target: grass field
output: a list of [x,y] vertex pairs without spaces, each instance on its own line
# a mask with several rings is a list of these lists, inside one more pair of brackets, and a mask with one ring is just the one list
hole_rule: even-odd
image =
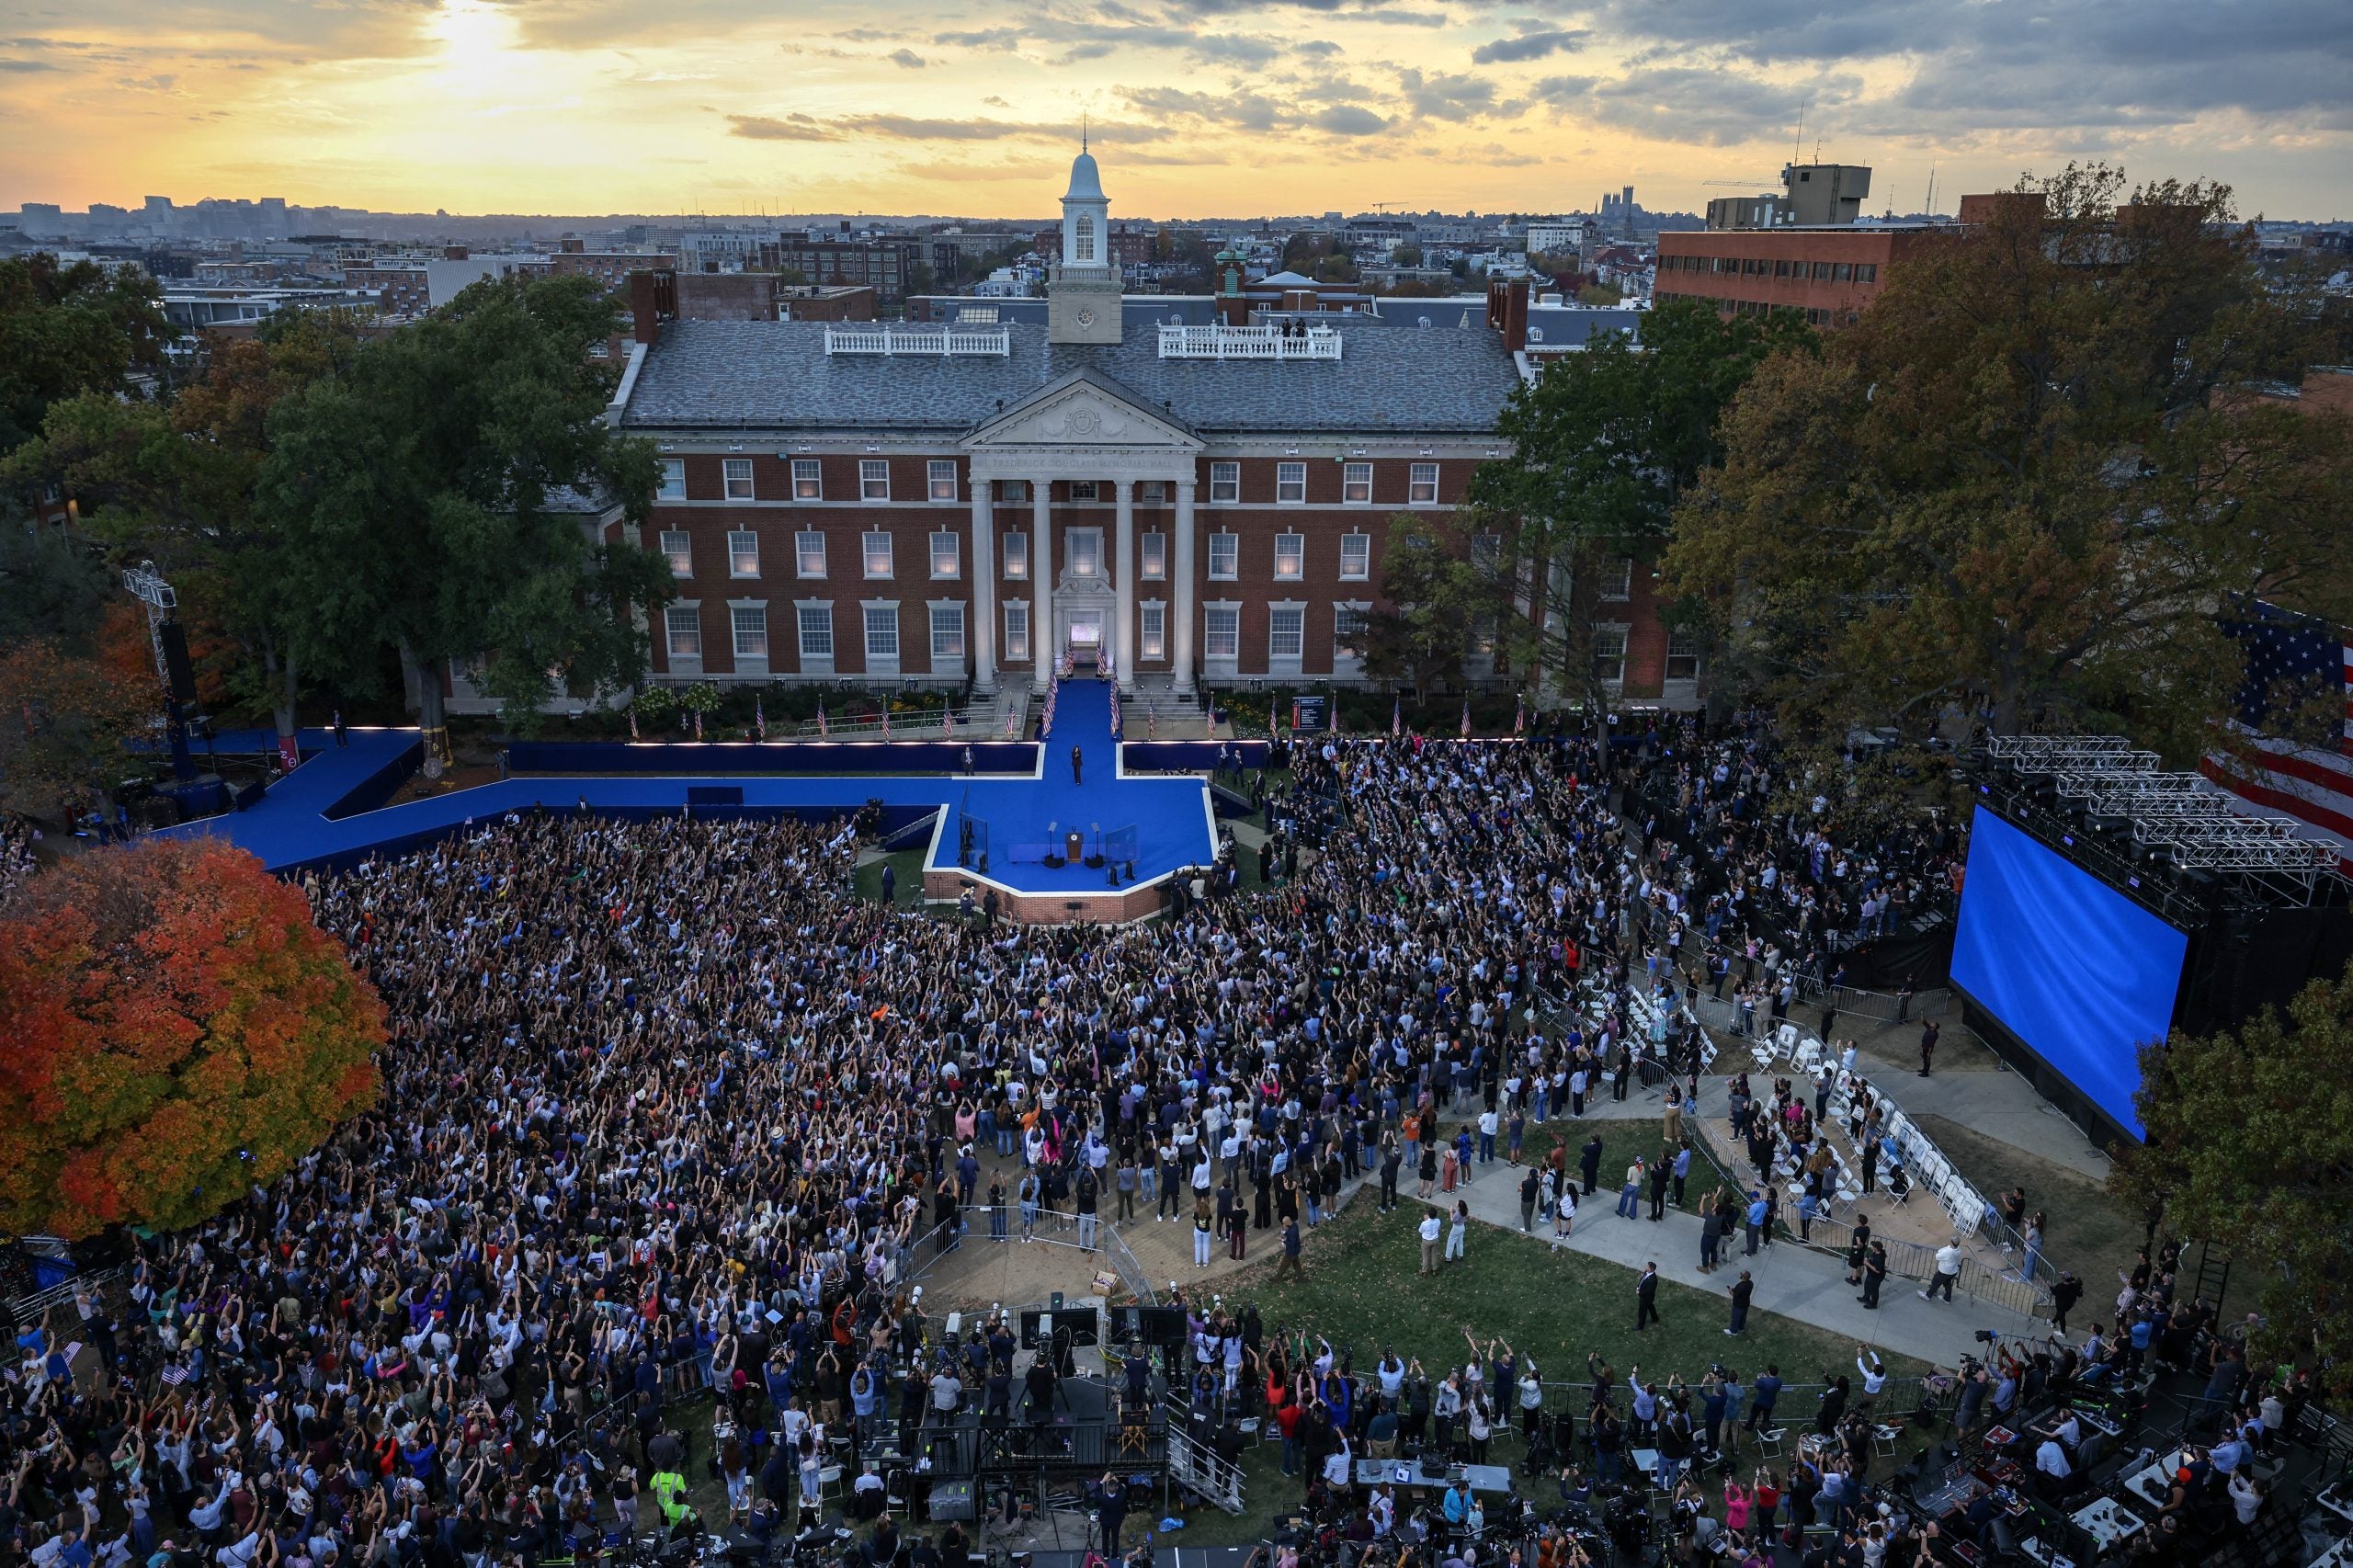
[[2145,1234],[2144,1221],[2086,1175],[1975,1131],[1948,1118],[1927,1113],[1917,1118],[1920,1126],[1977,1189],[1992,1198],[2022,1185],[2030,1212],[2043,1210],[2049,1221],[2043,1245],[2051,1261],[2077,1272],[2094,1302],[2102,1297],[2105,1283],[2119,1270],[2129,1270]]
[[[1418,1248],[1410,1210],[1381,1217],[1361,1194],[1341,1219],[1311,1232],[1304,1256],[1306,1278],[1273,1283],[1271,1263],[1220,1283],[1228,1305],[1255,1301],[1272,1335],[1304,1330],[1354,1352],[1356,1369],[1367,1371],[1390,1346],[1437,1375],[1467,1358],[1466,1328],[1484,1343],[1496,1336],[1535,1359],[1546,1381],[1585,1381],[1587,1352],[1597,1352],[1622,1376],[1638,1365],[1647,1377],[1679,1373],[1696,1385],[1712,1362],[1727,1361],[1747,1377],[1774,1362],[1790,1384],[1817,1382],[1825,1369],[1851,1369],[1852,1343],[1797,1321],[1761,1312],[1752,1313],[1747,1335],[1735,1342],[1722,1335],[1727,1312],[1722,1298],[1669,1281],[1658,1292],[1663,1323],[1639,1335],[1632,1331],[1633,1274],[1616,1265],[1483,1224],[1473,1227],[1464,1260],[1433,1278],[1417,1278]],[[1196,1508],[1179,1540],[1187,1547],[1250,1543],[1300,1505],[1302,1485],[1279,1474],[1278,1449],[1266,1446],[1245,1454],[1246,1515],[1236,1517]],[[1514,1463],[1521,1457],[1518,1440],[1498,1435],[1497,1462]],[[1906,1358],[1888,1357],[1891,1372],[1907,1377],[1928,1369]],[[1793,1396],[1792,1410],[1811,1409],[1811,1396]]]

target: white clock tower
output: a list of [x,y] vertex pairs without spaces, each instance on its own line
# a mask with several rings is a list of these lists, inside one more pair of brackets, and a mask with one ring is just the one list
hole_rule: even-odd
[[1122,337],[1121,294],[1117,268],[1111,264],[1107,200],[1097,166],[1083,140],[1082,152],[1074,162],[1068,189],[1063,198],[1062,257],[1048,284],[1049,341],[1056,344],[1117,345]]

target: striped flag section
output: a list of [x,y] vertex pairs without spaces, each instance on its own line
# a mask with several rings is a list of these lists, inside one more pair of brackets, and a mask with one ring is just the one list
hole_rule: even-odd
[[[2231,749],[2210,754],[2200,761],[2200,773],[2236,798],[2250,813],[2289,821],[2302,836],[2330,845],[2353,869],[2353,649],[2343,630],[2321,620],[2256,601],[2224,625],[2244,649],[2245,666]],[[2337,744],[2334,750],[2266,732],[2273,705],[2298,697],[2333,708]]]

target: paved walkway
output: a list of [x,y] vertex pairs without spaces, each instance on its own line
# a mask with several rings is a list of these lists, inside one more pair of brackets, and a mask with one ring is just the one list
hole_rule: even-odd
[[[1850,1339],[1949,1368],[1981,1328],[1994,1328],[2006,1336],[2037,1333],[2037,1325],[2016,1314],[1964,1299],[1952,1305],[1920,1301],[1915,1288],[1891,1277],[1876,1312],[1861,1306],[1838,1258],[1784,1242],[1712,1275],[1700,1274],[1699,1218],[1670,1210],[1661,1221],[1617,1217],[1612,1211],[1616,1192],[1607,1187],[1582,1202],[1567,1247],[1635,1270],[1654,1258],[1664,1277],[1725,1299],[1740,1267],[1750,1269],[1754,1284],[1753,1310],[1776,1312]],[[1428,1201],[1449,1210],[1457,1199],[1469,1202],[1472,1217],[1515,1233],[1518,1231],[1518,1173],[1498,1161],[1467,1187]],[[1620,1176],[1627,1162],[1621,1154],[1614,1161]]]
[[[1930,1077],[1918,1076],[1918,1018],[1899,1025],[1842,1012],[1833,1025],[1837,1037],[1857,1041],[1859,1071],[1909,1115],[1943,1116],[1984,1135],[2104,1183],[2111,1166],[2107,1154],[2038,1094],[2023,1077],[2004,1068],[1981,1046],[1956,1054],[1968,1065],[1940,1066]],[[1960,1028],[1958,1006],[1933,1014],[1944,1027],[1946,1044]],[[1793,1019],[1810,1028],[1819,1021],[1818,1008],[1802,1005],[1793,1010]]]

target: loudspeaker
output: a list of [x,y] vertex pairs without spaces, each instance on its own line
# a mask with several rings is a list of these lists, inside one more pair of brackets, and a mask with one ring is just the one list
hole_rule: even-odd
[[176,620],[166,620],[159,627],[159,637],[166,669],[169,694],[174,701],[182,705],[192,705],[196,700],[196,691],[184,629]]

